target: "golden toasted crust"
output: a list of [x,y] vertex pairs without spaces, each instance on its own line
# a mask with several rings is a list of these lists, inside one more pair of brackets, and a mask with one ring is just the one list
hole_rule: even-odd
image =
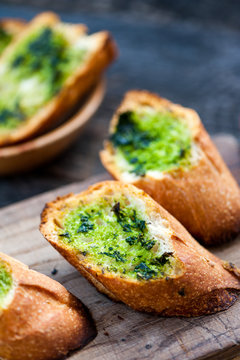
[[0,28],[2,28],[10,34],[14,36],[18,35],[20,31],[22,31],[26,25],[26,23],[24,20],[20,19],[4,18],[5,19],[0,19]]
[[28,267],[12,258],[4,254],[0,253],[0,259],[7,263],[11,269],[15,288],[12,300],[6,309],[0,310],[0,358],[6,360],[42,360],[59,359],[71,350],[84,346],[96,336],[96,330],[91,318],[87,310],[82,303],[57,282],[40,273],[28,269]]
[[[100,291],[114,299],[125,303],[134,309],[142,311],[153,312],[166,316],[196,316],[212,313],[226,309],[235,302],[240,287],[239,270],[232,265],[224,262],[213,255],[196,242],[182,225],[148,195],[132,185],[114,181],[106,181],[92,186],[87,190],[77,195],[70,194],[47,204],[42,213],[40,230],[47,240]],[[115,195],[116,191],[143,200],[146,206],[146,210],[150,220],[160,218],[167,223],[172,232],[171,240],[174,256],[179,262],[181,270],[175,275],[163,279],[147,280],[138,280],[120,277],[114,273],[102,273],[102,269],[95,264],[87,262],[86,257],[79,255],[67,245],[59,241],[58,230],[61,226],[61,214],[66,206],[73,208],[79,205],[79,200],[98,198],[105,195]]]
[[[117,51],[116,46],[110,34],[106,31],[102,31],[89,36],[95,39],[96,45],[86,61],[67,79],[58,95],[56,96],[22,126],[14,130],[0,134],[0,146],[4,146],[21,141],[34,136],[44,131],[54,124],[58,120],[64,118],[76,105],[91,88],[95,84],[98,82],[103,72],[106,68],[116,57]],[[18,43],[36,28],[42,25],[54,26],[60,23],[60,19],[53,13],[42,13],[33,19],[7,49],[4,53],[0,63],[14,50]],[[85,25],[64,24],[64,32],[70,41],[73,42],[81,36],[87,33]]]
[[[144,190],[181,222],[196,239],[206,244],[214,244],[221,243],[230,239],[237,235],[240,231],[240,191],[238,186],[203,126],[198,115],[194,110],[185,108],[179,105],[174,104],[153,94],[143,91],[130,91],[126,95],[122,103],[113,118],[110,125],[110,132],[113,131],[118,121],[118,114],[124,111],[137,109],[141,105],[148,105],[160,110],[168,110],[174,113],[181,118],[185,119],[192,132],[194,142],[200,150],[201,154],[198,163],[187,171],[183,171],[179,170],[165,174],[162,178],[157,179],[147,174],[143,177],[133,180],[132,184]],[[105,144],[105,148],[100,154],[101,161],[105,167],[112,175],[116,179],[124,181],[120,170],[114,156],[115,152],[111,143],[108,140]]]

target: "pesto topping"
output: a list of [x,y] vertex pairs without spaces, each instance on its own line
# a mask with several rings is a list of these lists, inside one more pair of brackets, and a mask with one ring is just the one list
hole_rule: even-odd
[[95,201],[88,204],[83,204],[77,208],[69,211],[64,215],[63,228],[59,233],[59,240],[68,246],[73,248],[86,257],[86,261],[101,266],[103,272],[114,272],[119,274],[124,277],[147,280],[171,275],[173,269],[172,265],[174,260],[173,253],[164,251],[158,239],[151,235],[149,228],[150,224],[145,215],[140,213],[137,209],[129,204],[129,200],[125,197],[121,196],[120,198],[105,197],[97,202]]
[[13,284],[13,282],[12,277],[6,266],[3,262],[0,261],[0,309],[2,305],[3,305],[5,297],[6,297],[11,288]]
[[6,31],[0,26],[0,55],[3,51],[11,41],[12,39],[12,35]]
[[115,148],[118,156],[125,159],[128,165],[128,171],[139,176],[144,176],[148,170],[156,170],[160,172],[169,171],[180,168],[188,167],[190,165],[191,145],[191,134],[189,128],[173,114],[169,112],[159,112],[146,110],[138,111],[128,111],[120,114],[115,132],[111,135],[110,140]]
[[55,29],[48,27],[37,29],[21,42],[17,47],[14,52],[10,54],[4,64],[4,71],[1,71],[0,84],[1,99],[0,100],[0,128],[12,129],[18,127],[25,120],[35,114],[60,91],[67,79],[84,60],[88,50],[81,48],[76,48],[68,42],[64,35]]

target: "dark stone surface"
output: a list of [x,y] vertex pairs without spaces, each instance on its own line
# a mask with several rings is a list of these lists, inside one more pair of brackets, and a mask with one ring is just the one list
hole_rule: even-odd
[[[179,7],[173,5],[174,1],[161,1],[159,7],[156,1],[145,2],[139,1],[138,12],[133,6],[136,1],[123,2],[124,6],[119,1],[113,6],[111,1],[98,2],[93,1],[92,5],[82,5],[85,12],[79,11],[83,2],[69,1],[68,11],[62,10],[67,1],[51,2],[52,9],[57,3],[64,21],[83,22],[87,24],[91,32],[102,29],[106,29],[111,31],[118,44],[120,52],[118,61],[112,66],[107,75],[108,85],[107,93],[102,106],[89,123],[76,143],[72,145],[67,152],[53,162],[33,172],[18,176],[0,179],[0,207],[72,181],[84,179],[103,170],[98,157],[98,153],[101,148],[103,140],[107,133],[108,124],[113,112],[120,101],[125,91],[132,88],[141,88],[156,92],[171,100],[196,109],[199,113],[207,129],[211,133],[227,132],[239,136],[239,127],[240,103],[239,99],[240,87],[240,35],[239,30],[228,27],[228,21],[222,21],[221,16],[217,16],[215,21],[211,21],[213,10],[213,1],[209,2],[209,15],[207,16],[206,0],[199,7],[199,18],[194,6],[187,7],[187,1],[176,2]],[[42,9],[46,9],[46,3],[42,0],[37,2],[37,6],[27,7],[12,5],[0,4],[0,17],[22,17],[29,19]],[[236,4],[231,8],[233,20],[236,16]]]

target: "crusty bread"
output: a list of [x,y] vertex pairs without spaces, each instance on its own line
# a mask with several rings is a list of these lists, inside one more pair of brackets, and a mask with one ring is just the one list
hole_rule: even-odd
[[0,253],[0,262],[6,263],[12,274],[13,282],[13,289],[8,300],[8,304],[0,310],[0,358],[4,360],[37,360],[58,359],[62,357],[71,350],[84,346],[96,336],[96,330],[90,316],[82,303],[57,282],[40,273],[28,269],[28,267],[12,258],[4,254]]
[[57,15],[49,12],[40,14],[34,18],[6,49],[0,61],[0,69],[19,44],[30,34],[36,29],[46,26],[53,28],[61,28],[61,30],[71,44],[75,44],[80,38],[86,38],[86,42],[91,40],[91,45],[88,56],[84,61],[65,81],[59,93],[55,96],[33,116],[22,123],[22,125],[12,130],[0,132],[0,146],[3,146],[18,142],[34,136],[44,131],[54,124],[58,120],[64,118],[76,105],[79,101],[90,89],[98,81],[106,67],[116,58],[116,46],[111,36],[107,31],[103,31],[87,36],[85,25],[71,24],[61,23]]
[[0,57],[13,40],[15,36],[16,36],[23,30],[26,25],[26,24],[23,20],[17,19],[3,18],[5,19],[0,19]]
[[148,174],[142,177],[125,177],[125,175],[121,170],[115,156],[115,150],[110,140],[105,142],[105,148],[100,154],[101,160],[106,169],[110,172],[115,179],[131,183],[147,192],[160,204],[179,220],[196,239],[206,244],[216,244],[229,240],[239,233],[240,229],[240,191],[238,186],[203,126],[199,117],[195,111],[172,103],[156,95],[143,91],[131,91],[126,94],[122,103],[114,115],[110,125],[110,134],[112,134],[118,122],[118,116],[125,111],[139,109],[140,106],[148,106],[159,111],[169,111],[185,121],[191,130],[193,142],[198,149],[199,158],[196,164],[186,171],[178,170],[161,173],[159,177]]
[[23,30],[26,25],[26,23],[25,21],[21,19],[7,18],[1,18],[0,21],[0,28],[1,28],[8,33],[13,36],[15,36],[19,34],[19,32]]
[[[64,197],[59,197],[55,201],[48,203],[42,213],[40,230],[46,239],[100,291],[104,293],[114,300],[121,301],[136,310],[142,311],[153,312],[166,316],[196,316],[212,313],[226,309],[235,302],[240,287],[239,270],[234,265],[224,262],[210,253],[191,237],[184,227],[146,193],[132,185],[114,181],[106,181],[92,186],[87,190],[77,195],[71,194]],[[148,217],[147,223],[154,227],[155,238],[159,239],[159,247],[166,246],[172,253],[174,257],[173,273],[169,276],[147,280],[141,280],[110,271],[105,271],[103,267],[89,260],[86,255],[60,240],[59,231],[64,231],[64,214],[77,207],[80,213],[82,204],[108,197],[112,199],[118,194],[126,196],[130,202],[134,202],[138,209],[144,208]],[[111,247],[111,238],[107,242]],[[165,232],[161,232],[164,226]],[[168,237],[163,236],[168,233]]]

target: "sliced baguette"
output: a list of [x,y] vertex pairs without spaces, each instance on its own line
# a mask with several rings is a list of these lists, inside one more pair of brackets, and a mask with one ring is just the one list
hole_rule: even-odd
[[0,131],[0,146],[3,146],[22,141],[30,137],[34,136],[47,129],[60,119],[64,118],[76,105],[89,90],[100,78],[103,72],[106,68],[116,57],[116,46],[110,34],[106,31],[102,31],[88,36],[86,33],[86,29],[85,25],[71,24],[61,23],[57,15],[53,13],[42,13],[34,18],[11,44],[4,53],[0,61],[0,71],[4,71],[4,67],[15,50],[28,36],[36,30],[47,26],[52,29],[58,29],[72,45],[81,39],[88,48],[88,53],[86,58],[72,74],[66,80],[62,86],[60,91],[57,95],[53,97],[38,111],[31,117],[25,120],[16,129]]
[[[239,272],[234,266],[223,261],[213,255],[196,242],[181,224],[148,195],[132,185],[114,181],[106,181],[92,186],[87,190],[77,195],[71,194],[58,198],[54,201],[47,204],[42,213],[40,231],[47,240],[101,292],[107,295],[114,300],[123,302],[136,310],[156,313],[166,316],[196,316],[213,313],[226,309],[235,302],[240,287]],[[110,270],[106,270],[106,266],[91,260],[91,252],[87,254],[79,251],[77,247],[72,247],[70,242],[63,242],[60,233],[65,231],[64,219],[66,215],[75,208],[80,213],[83,204],[88,204],[95,201],[100,202],[106,198],[113,205],[117,196],[125,196],[131,204],[144,214],[146,223],[153,233],[158,248],[166,254],[172,254],[173,258],[171,268],[166,271],[171,271],[170,275],[166,272],[155,278],[147,279],[132,278],[125,272],[114,272]],[[131,256],[132,247],[129,247],[125,256]],[[87,241],[95,237],[89,233]],[[111,246],[112,239],[108,238],[108,246]],[[117,262],[111,260],[116,267]],[[154,244],[153,252],[157,251]],[[96,227],[94,231],[98,231],[98,225]],[[106,254],[104,251],[99,254]]]
[[0,252],[0,263],[4,263],[11,274],[13,282],[13,286],[9,293],[5,302],[4,306],[0,307],[0,358],[6,360],[44,360],[57,359],[61,358],[71,350],[84,346],[96,336],[96,330],[91,318],[87,310],[81,302],[67,291],[62,285],[44,275],[34,271],[29,270],[27,266],[12,258]]
[[125,96],[123,101],[113,117],[110,126],[110,134],[113,134],[118,122],[119,115],[127,111],[136,110],[144,106],[148,106],[158,111],[169,111],[176,115],[179,119],[183,119],[191,131],[193,144],[197,149],[197,161],[195,158],[195,164],[185,171],[179,169],[160,173],[156,176],[147,172],[144,176],[133,176],[130,174],[122,171],[117,160],[115,148],[110,140],[106,141],[104,150],[100,152],[100,157],[103,164],[115,179],[131,183],[147,192],[160,204],[179,220],[196,239],[205,244],[217,244],[231,239],[239,233],[240,229],[240,191],[237,184],[203,126],[199,117],[195,111],[175,104],[154,94],[149,93],[145,91],[129,91]]

